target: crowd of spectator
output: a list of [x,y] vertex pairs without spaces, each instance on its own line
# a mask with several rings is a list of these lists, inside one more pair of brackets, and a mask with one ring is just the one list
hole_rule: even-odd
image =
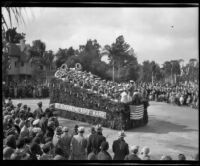
[[7,82],[4,86],[4,92],[6,99],[7,97],[18,98],[45,98],[49,97],[49,86],[45,83],[40,83],[30,80],[23,80],[25,81],[17,82],[12,81],[8,83]]
[[147,98],[150,100],[154,100],[160,102],[165,102],[178,105],[181,106],[189,106],[193,108],[199,108],[199,89],[198,85],[182,84],[172,85],[168,84],[154,83],[155,84],[149,83],[151,84],[141,84],[141,86],[139,86],[140,90],[143,94],[143,96],[149,97]]
[[[89,135],[85,137],[85,128],[81,126],[76,125],[71,133],[68,127],[60,125],[57,116],[54,105],[51,105],[43,111],[42,102],[38,102],[38,108],[33,111],[27,105],[23,105],[20,103],[14,106],[10,97],[8,102],[3,104],[3,159],[6,160],[151,160],[150,149],[149,147],[143,147],[140,152],[139,146],[135,145],[129,146],[125,140],[126,135],[124,131],[120,131],[117,139],[113,141],[112,146],[113,156],[108,152],[109,144],[103,134],[103,129],[100,124],[95,127],[92,126]],[[177,158],[173,160],[187,160],[186,156],[183,154],[178,154]],[[171,155],[161,156],[160,160],[172,160]],[[199,160],[198,153],[193,160]]]

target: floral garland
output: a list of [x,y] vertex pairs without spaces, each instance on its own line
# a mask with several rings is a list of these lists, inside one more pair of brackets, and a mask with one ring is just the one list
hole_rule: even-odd
[[102,126],[112,128],[112,129],[125,130],[139,126],[141,126],[147,124],[148,120],[147,109],[147,105],[146,103],[146,108],[144,112],[144,118],[140,120],[130,120],[130,111],[126,105],[122,103],[116,103],[101,96],[97,94],[95,94],[79,87],[76,87],[69,83],[55,78],[54,77],[51,81],[50,88],[50,103],[60,103],[74,106],[79,107],[91,109],[98,110],[106,112],[106,119],[99,118],[90,116],[62,110],[58,110],[61,117],[64,117],[69,119],[87,122],[94,125],[98,124],[102,124]]

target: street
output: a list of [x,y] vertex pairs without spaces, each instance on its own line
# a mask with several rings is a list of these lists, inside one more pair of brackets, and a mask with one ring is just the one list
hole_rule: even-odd
[[[144,146],[148,146],[150,149],[150,154],[152,159],[159,160],[162,154],[171,155],[173,159],[177,159],[178,154],[181,153],[185,154],[187,159],[190,160],[198,151],[198,147],[199,143],[198,138],[198,134],[199,130],[198,125],[198,110],[193,109],[189,107],[183,107],[175,106],[170,104],[158,102],[150,102],[150,106],[148,108],[149,122],[146,126],[133,129],[126,131],[126,135],[125,139],[129,146],[134,145],[140,145],[140,150]],[[36,108],[39,101],[43,101],[43,108],[45,109],[49,104],[49,99],[44,99],[38,100],[26,99],[20,100],[13,100],[13,105],[21,102],[28,105],[32,111]],[[72,131],[75,124],[81,125],[85,127],[85,137],[89,131],[90,125],[86,123],[69,120],[67,119],[59,118],[60,123],[61,125],[69,127],[70,131]],[[112,144],[113,140],[118,138],[118,131],[106,128],[103,128],[103,135],[107,137],[107,141],[109,142],[109,151],[113,157],[112,148]]]

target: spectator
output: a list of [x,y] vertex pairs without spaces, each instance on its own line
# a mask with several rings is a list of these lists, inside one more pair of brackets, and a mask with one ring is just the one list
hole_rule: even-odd
[[37,155],[42,155],[42,151],[40,147],[37,143],[33,142],[32,142],[30,146],[30,159],[33,160],[38,160]]
[[84,127],[79,127],[78,130],[78,135],[74,135],[71,142],[72,150],[71,159],[74,160],[86,160],[87,158],[86,152],[87,144],[87,139],[83,136],[84,132]]
[[179,154],[178,156],[178,160],[186,160],[186,158],[184,154]]
[[171,156],[167,155],[162,155],[160,160],[172,160]]
[[125,142],[124,137],[126,136],[124,132],[125,131],[121,131],[120,133],[119,131],[119,138],[113,142],[112,149],[114,153],[113,161],[114,160],[124,160],[125,156],[129,154],[129,148],[127,143]]
[[63,135],[61,136],[60,143],[62,148],[63,146],[64,154],[65,158],[68,159],[70,154],[70,145],[72,137],[73,136],[69,134],[69,129],[67,127],[63,127],[62,132],[63,130]]
[[109,145],[108,142],[104,141],[101,143],[101,151],[98,153],[97,158],[99,160],[112,160],[112,159],[111,155],[106,151],[109,149]]
[[15,150],[13,148],[9,147],[5,147],[3,150],[3,160],[10,160],[11,155],[13,154]]
[[96,132],[94,127],[91,127],[90,132],[91,130],[91,132],[87,140],[87,154],[88,156],[90,152],[91,154],[92,150],[94,153],[97,153],[97,150],[94,150],[99,148],[96,147],[95,149],[95,142],[96,134],[95,136]]
[[143,147],[143,149],[141,151],[141,158],[140,156],[141,160],[151,160],[149,155],[150,151],[151,150],[147,147]]
[[64,153],[62,147],[58,146],[56,146],[55,149],[55,158],[54,156],[53,160],[66,160],[65,156],[64,158]]
[[42,102],[40,102],[38,103],[38,107],[34,112],[34,116],[36,119],[40,119],[42,114],[43,114],[42,106]]
[[62,133],[63,135],[62,126],[58,126],[60,127],[57,127],[54,135],[53,138],[52,142],[55,147],[58,143],[61,143],[59,141],[61,138]]
[[47,142],[49,143],[44,144],[43,148],[42,146],[43,153],[39,158],[39,160],[52,160],[53,158],[52,154],[49,152],[51,152],[51,148],[52,148],[51,142]]
[[137,153],[138,155],[139,146],[132,146],[130,147],[130,151],[131,153],[127,155],[126,154],[125,160],[142,160],[138,157]]

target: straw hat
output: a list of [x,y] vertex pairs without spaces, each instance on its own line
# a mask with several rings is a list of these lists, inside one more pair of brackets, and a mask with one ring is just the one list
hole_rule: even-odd
[[79,128],[78,126],[78,132],[84,132],[85,131],[84,127],[80,126]]
[[126,137],[126,135],[124,131],[121,131],[117,134],[119,134],[119,138]]

